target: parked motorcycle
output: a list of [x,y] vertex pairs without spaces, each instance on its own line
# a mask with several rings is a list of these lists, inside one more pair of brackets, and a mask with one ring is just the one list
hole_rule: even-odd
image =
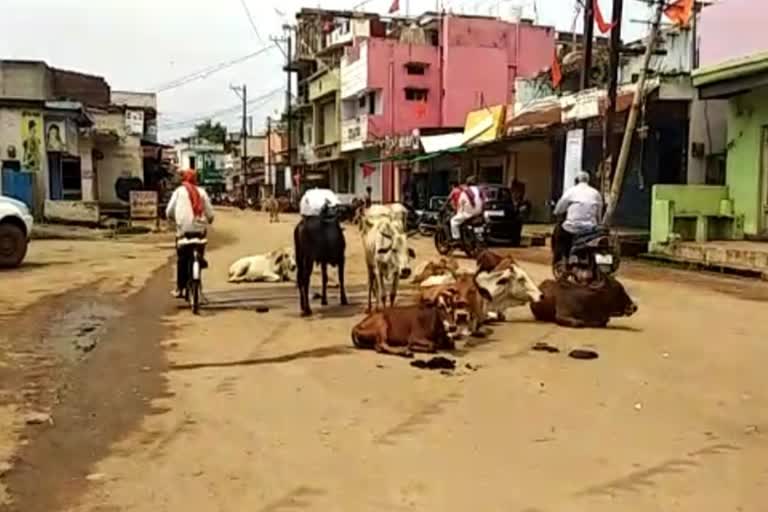
[[454,249],[461,249],[469,258],[474,258],[486,247],[486,229],[487,229],[483,215],[478,215],[467,220],[461,225],[461,238],[457,243],[452,240],[450,228],[450,220],[452,216],[452,211],[448,208],[444,208],[441,212],[440,220],[434,235],[434,240],[436,249],[440,255],[446,256],[453,252]]

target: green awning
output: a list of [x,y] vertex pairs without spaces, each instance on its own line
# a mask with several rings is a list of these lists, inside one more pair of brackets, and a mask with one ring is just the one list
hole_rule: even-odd
[[420,155],[410,160],[412,162],[418,162],[427,161],[438,157],[447,154],[456,154],[466,152],[469,148],[466,146],[461,146],[457,147],[451,148],[444,150]]

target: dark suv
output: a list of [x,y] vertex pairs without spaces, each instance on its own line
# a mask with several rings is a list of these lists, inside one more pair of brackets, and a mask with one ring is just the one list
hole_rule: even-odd
[[520,246],[523,223],[526,213],[523,208],[516,206],[512,198],[512,192],[509,187],[491,184],[483,184],[479,186],[485,195],[484,216],[487,225],[486,236],[487,242],[495,244],[516,246]]

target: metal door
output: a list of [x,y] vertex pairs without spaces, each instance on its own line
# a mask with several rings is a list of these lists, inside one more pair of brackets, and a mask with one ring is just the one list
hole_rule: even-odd
[[2,191],[3,195],[17,199],[25,203],[30,208],[32,208],[33,200],[33,186],[34,182],[32,173],[17,171],[6,168],[2,170]]

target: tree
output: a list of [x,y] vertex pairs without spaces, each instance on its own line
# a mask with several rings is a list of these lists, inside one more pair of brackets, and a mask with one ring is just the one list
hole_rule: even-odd
[[202,123],[195,125],[195,133],[197,137],[202,138],[214,143],[223,143],[225,142],[227,130],[221,123],[214,123],[209,119]]

